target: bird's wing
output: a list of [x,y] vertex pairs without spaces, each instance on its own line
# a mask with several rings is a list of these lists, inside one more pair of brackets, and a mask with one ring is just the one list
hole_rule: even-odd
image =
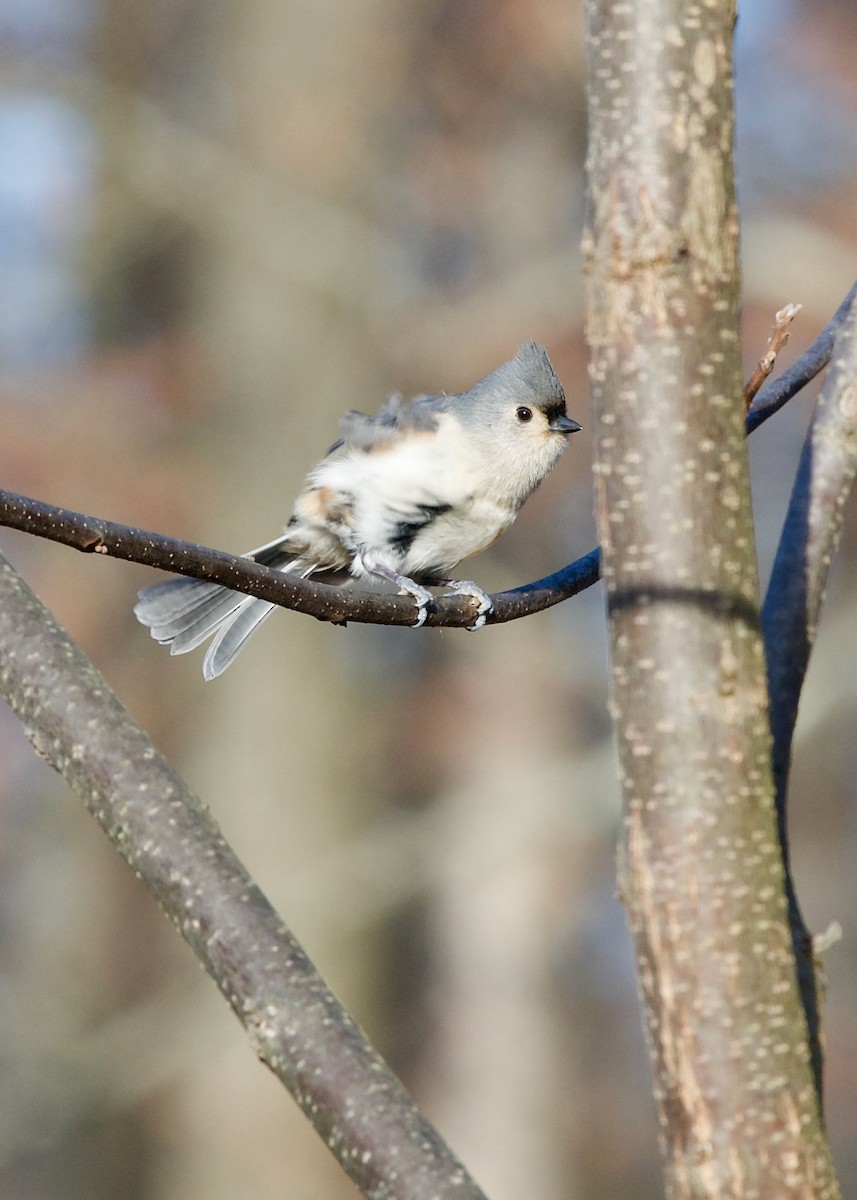
[[340,420],[340,439],[330,448],[332,452],[344,446],[348,448],[368,451],[379,448],[410,432],[428,432],[436,429],[438,414],[446,410],[449,397],[421,395],[407,402],[400,394],[392,394],[374,417],[355,410],[350,410],[344,413]]

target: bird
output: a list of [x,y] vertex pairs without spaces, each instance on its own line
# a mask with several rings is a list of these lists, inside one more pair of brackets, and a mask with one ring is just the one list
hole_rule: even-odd
[[[338,440],[308,474],[281,535],[245,556],[287,573],[337,584],[368,578],[384,580],[415,600],[415,628],[422,625],[434,598],[428,587],[441,586],[471,599],[475,612],[471,629],[481,629],[492,609],[491,598],[473,582],[450,577],[458,562],[487,548],[513,523],[521,507],[557,462],[571,435],[582,427],[567,415],[564,390],[544,348],[531,341],[519,347],[515,356],[461,394],[420,395],[409,401],[394,393],[374,416],[350,409],[340,419]],[[187,653],[213,637],[202,664],[206,681],[221,675],[276,605],[206,581],[182,577],[141,590],[134,614],[160,644],[169,644],[172,655]]]

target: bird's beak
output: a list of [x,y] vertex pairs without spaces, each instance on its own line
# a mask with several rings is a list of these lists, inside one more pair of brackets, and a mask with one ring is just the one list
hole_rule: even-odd
[[548,429],[552,432],[568,435],[581,430],[582,426],[572,419],[564,415],[556,417],[548,423]]

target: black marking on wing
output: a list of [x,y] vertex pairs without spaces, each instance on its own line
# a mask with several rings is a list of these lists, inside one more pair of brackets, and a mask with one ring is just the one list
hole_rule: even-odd
[[400,520],[393,528],[390,539],[390,545],[404,555],[408,553],[418,533],[436,519],[452,510],[452,504],[424,504],[418,506],[416,511],[419,515],[414,515],[406,519]]

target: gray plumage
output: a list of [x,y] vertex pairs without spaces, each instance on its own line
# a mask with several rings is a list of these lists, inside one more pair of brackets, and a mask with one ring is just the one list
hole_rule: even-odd
[[399,393],[393,393],[374,417],[356,410],[349,410],[342,415],[339,422],[340,438],[331,448],[330,453],[344,445],[354,449],[369,450],[391,441],[405,431],[418,432],[431,432],[437,428],[438,413],[444,409],[449,397],[419,396],[407,402]]
[[[336,583],[368,576],[383,578],[417,601],[419,626],[433,598],[424,585],[445,584],[473,599],[477,607],[474,628],[480,628],[491,608],[490,600],[473,582],[454,583],[448,576],[459,561],[487,547],[513,522],[521,506],[553,466],[578,424],[567,417],[563,389],[544,349],[530,341],[515,356],[463,394],[418,397],[408,402],[396,394],[373,416],[350,410],[340,420],[340,439],[309,474],[283,535],[248,556],[275,568]],[[221,674],[275,606],[210,583],[181,578],[144,589],[134,611],[156,640],[170,645],[172,654],[186,653],[213,636],[202,666],[206,680]]]

